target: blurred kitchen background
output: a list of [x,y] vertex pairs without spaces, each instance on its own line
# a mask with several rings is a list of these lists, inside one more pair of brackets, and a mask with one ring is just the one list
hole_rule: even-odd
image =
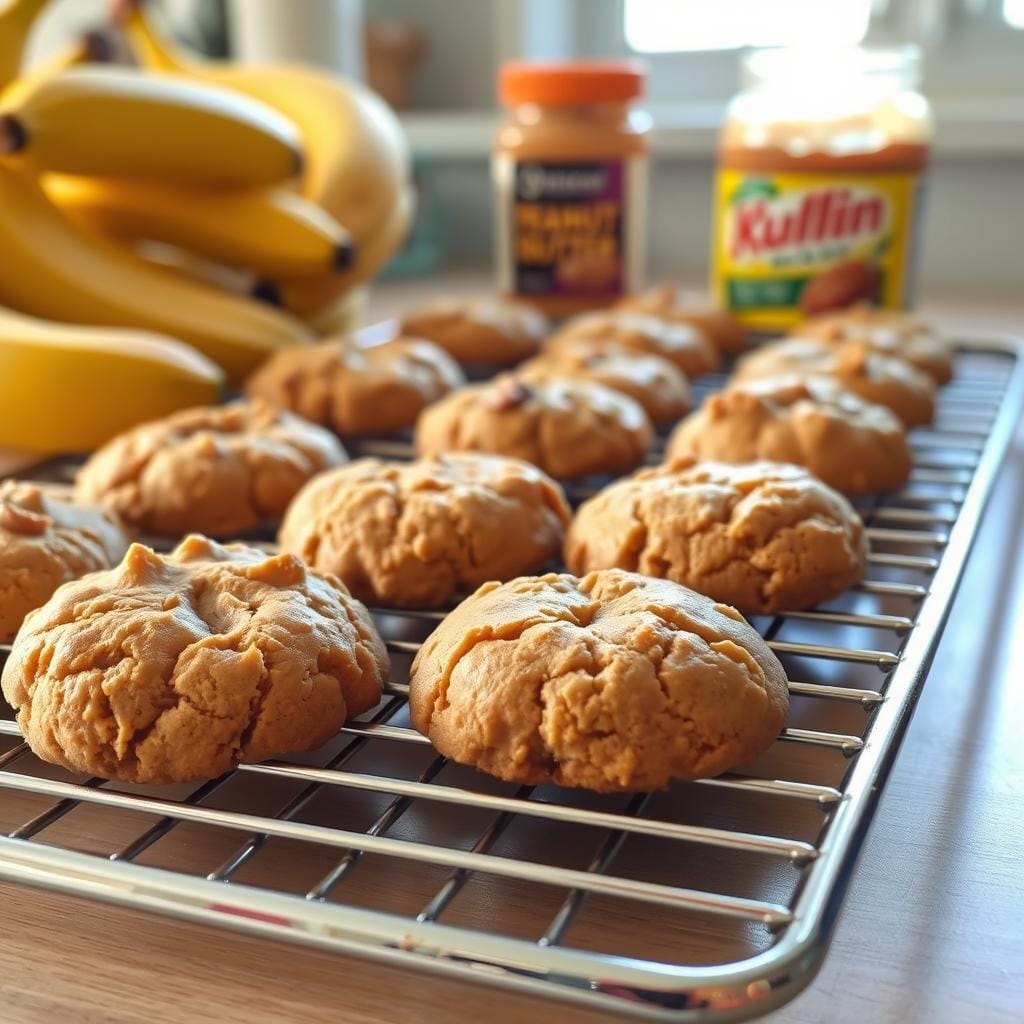
[[[746,49],[759,46],[916,43],[923,53],[923,89],[933,104],[937,125],[928,192],[921,278],[924,293],[1018,296],[1021,286],[1021,188],[1024,183],[1024,0],[409,0],[162,0],[160,13],[182,38],[200,50],[250,59],[303,59],[363,75],[399,109],[414,151],[422,197],[418,231],[389,273],[409,275],[491,261],[492,195],[488,161],[498,117],[495,82],[498,65],[510,58],[639,57],[650,72],[648,107],[654,117],[650,275],[702,281],[706,276],[716,133],[726,102],[738,90],[740,57]],[[36,60],[70,36],[104,18],[110,0],[62,0],[49,9],[31,48]]]

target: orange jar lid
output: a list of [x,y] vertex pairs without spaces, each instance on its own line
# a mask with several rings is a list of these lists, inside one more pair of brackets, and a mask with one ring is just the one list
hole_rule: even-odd
[[576,61],[570,62],[507,62],[500,68],[499,91],[502,102],[508,105],[527,103],[542,105],[581,105],[603,103],[624,103],[643,95],[646,76],[643,67],[635,62],[619,61]]

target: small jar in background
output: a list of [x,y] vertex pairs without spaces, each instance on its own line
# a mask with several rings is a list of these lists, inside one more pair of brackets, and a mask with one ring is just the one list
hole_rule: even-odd
[[790,329],[805,317],[862,301],[891,309],[905,308],[913,302],[923,183],[933,129],[929,104],[918,90],[919,70],[915,51],[850,49],[834,51],[756,50],[745,60],[743,91],[730,103],[720,135],[712,259],[712,291],[718,301],[754,330]]
[[647,167],[649,116],[634,106],[644,91],[645,74],[637,65],[625,62],[514,63],[502,66],[499,91],[508,116],[497,134],[493,163],[496,212],[496,261],[498,290],[506,296],[526,300],[555,318],[605,306],[642,285],[647,241]]

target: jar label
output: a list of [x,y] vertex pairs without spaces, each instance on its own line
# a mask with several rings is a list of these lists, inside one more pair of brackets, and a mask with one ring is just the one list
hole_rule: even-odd
[[763,173],[725,168],[718,171],[715,206],[715,233],[712,258],[712,290],[718,301],[753,329],[788,329],[813,313],[863,300],[891,309],[904,308],[912,300],[913,266],[919,222],[920,172],[847,174],[839,173]]
[[506,154],[497,155],[493,165],[497,199],[497,257],[499,289],[524,296],[563,296],[613,299],[637,288],[642,276],[643,221],[646,160],[637,157],[596,161],[518,161]]

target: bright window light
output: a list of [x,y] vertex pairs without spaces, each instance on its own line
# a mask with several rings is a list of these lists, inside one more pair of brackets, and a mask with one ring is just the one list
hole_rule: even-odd
[[[650,52],[726,50],[747,47],[856,44],[864,39],[873,0],[712,0],[624,0],[624,30],[626,39],[633,51]],[[1024,23],[1024,0],[1004,0],[1007,21],[1012,23],[1009,9],[1013,7]]]
[[1004,21],[1012,28],[1024,30],[1024,0],[1003,0],[1002,8]]

